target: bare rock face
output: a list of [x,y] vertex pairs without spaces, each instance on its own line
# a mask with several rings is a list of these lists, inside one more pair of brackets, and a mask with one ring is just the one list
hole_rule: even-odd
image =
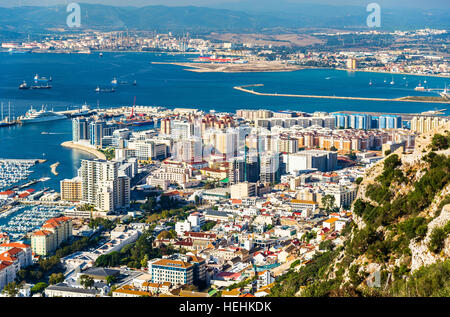
[[440,215],[431,221],[428,225],[428,229],[426,237],[420,242],[411,241],[409,247],[412,253],[411,267],[411,271],[414,271],[425,265],[426,266],[435,263],[440,260],[444,260],[450,256],[450,237],[446,237],[444,248],[440,254],[435,254],[428,249],[428,244],[430,240],[431,233],[433,229],[445,226],[450,219],[450,204],[444,206]]

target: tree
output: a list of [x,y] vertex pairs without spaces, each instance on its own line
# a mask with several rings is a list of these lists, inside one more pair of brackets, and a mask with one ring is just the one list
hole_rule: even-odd
[[16,297],[19,293],[20,289],[20,285],[19,285],[14,281],[7,284],[2,291],[2,293],[6,294],[9,297]]
[[147,254],[146,254],[142,260],[141,261],[141,267],[147,267],[148,265],[149,258]]
[[106,278],[106,280],[107,284],[111,285],[112,284],[116,281],[116,276],[112,275],[108,275]]
[[214,221],[208,221],[204,223],[201,228],[203,232],[204,231],[208,231],[212,229],[216,224],[216,222]]
[[173,239],[176,235],[176,233],[172,231],[162,231],[159,235],[158,233],[157,239],[160,240],[169,239]]
[[328,194],[322,197],[322,204],[327,211],[330,211],[334,209],[335,205],[335,197],[332,195]]
[[50,275],[49,282],[51,285],[60,283],[64,281],[64,274],[62,273],[54,273]]
[[432,139],[432,143],[431,144],[432,150],[436,151],[437,150],[444,150],[450,147],[450,138],[448,135],[447,137],[443,135],[439,134],[435,134]]
[[40,293],[44,291],[44,289],[48,287],[48,284],[44,282],[42,282],[35,284],[31,289],[31,293],[35,294],[36,293]]
[[80,282],[79,280],[80,285],[82,285],[85,289],[90,288],[91,288],[94,284],[95,283],[93,278],[87,275],[83,275],[81,276],[80,277]]

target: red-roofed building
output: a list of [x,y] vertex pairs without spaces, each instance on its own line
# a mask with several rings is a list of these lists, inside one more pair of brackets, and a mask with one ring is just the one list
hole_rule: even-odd
[[72,236],[72,222],[71,218],[67,217],[60,217],[58,218],[54,218],[47,220],[41,228],[41,229],[36,232],[34,232],[31,238],[31,242],[33,253],[36,255],[46,255],[54,251],[62,242],[66,240]]
[[0,192],[0,199],[4,199],[13,198],[15,194],[15,193],[16,192],[10,190],[6,191]]
[[7,233],[0,232],[0,244],[7,243],[9,242],[9,237]]
[[16,275],[14,267],[12,262],[2,261],[0,259],[0,290],[1,290],[9,283],[15,280]]
[[7,284],[13,281],[16,277],[17,272],[22,269],[32,264],[32,252],[30,246],[20,243],[4,243],[0,245],[0,291]]

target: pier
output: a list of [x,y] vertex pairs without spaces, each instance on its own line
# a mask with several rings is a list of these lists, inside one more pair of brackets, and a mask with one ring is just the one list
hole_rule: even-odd
[[234,89],[244,92],[256,95],[263,96],[289,97],[298,98],[308,98],[329,99],[352,100],[372,101],[409,102],[432,103],[450,103],[450,101],[441,101],[425,100],[403,99],[406,97],[393,99],[385,98],[380,98],[358,97],[334,96],[311,95],[289,94],[269,93],[265,93],[257,92],[251,89],[246,89],[249,87],[261,87],[265,84],[252,84],[254,85],[235,86]]

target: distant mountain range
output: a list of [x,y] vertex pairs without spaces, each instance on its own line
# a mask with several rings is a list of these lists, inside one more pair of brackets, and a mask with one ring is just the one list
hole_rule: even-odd
[[[289,3],[281,5],[276,1],[262,0],[257,7],[254,1],[244,1],[239,3],[239,10],[234,9],[233,4],[218,5],[214,8],[208,7],[182,6],[175,7],[161,6],[129,7],[120,7],[90,4],[81,4],[82,15],[81,19],[82,29],[113,30],[149,30],[182,32],[186,31],[199,33],[215,31],[240,32],[268,32],[275,28],[335,28],[339,29],[358,28],[366,28],[367,13],[364,6],[338,6],[298,4]],[[36,6],[25,6],[8,8],[0,7],[0,32],[3,36],[24,33],[39,33],[58,28],[67,28],[66,23],[67,14],[65,6],[40,7]],[[448,18],[450,10],[446,9],[432,9],[428,10],[391,8],[382,12],[382,29],[414,29],[427,27],[449,29],[450,22]]]

